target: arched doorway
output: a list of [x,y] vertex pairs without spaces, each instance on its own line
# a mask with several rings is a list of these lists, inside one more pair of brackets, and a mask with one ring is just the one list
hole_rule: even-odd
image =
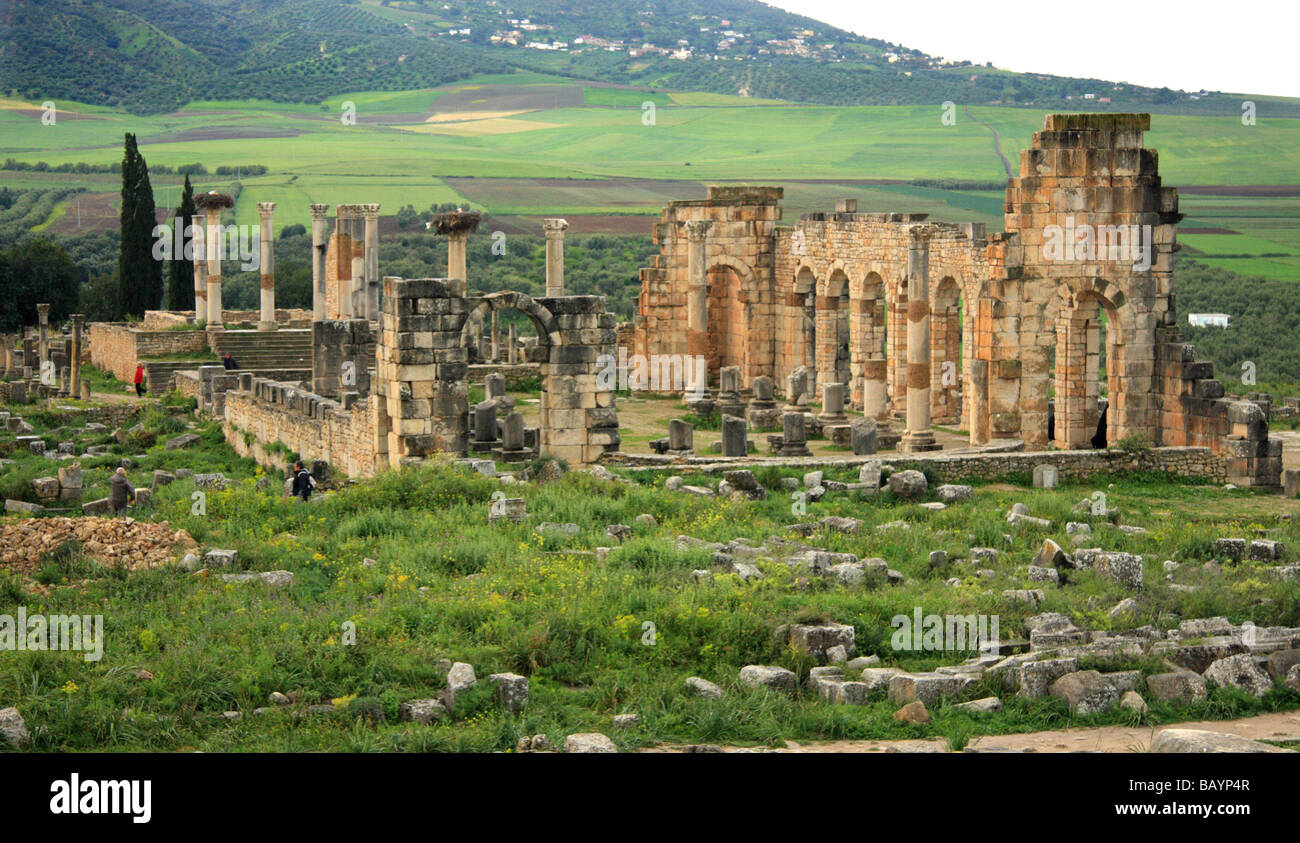
[[743,380],[748,378],[747,353],[746,295],[741,274],[732,266],[725,264],[717,264],[707,270],[707,330],[708,334],[707,357],[710,382],[716,382],[720,368],[727,366],[740,366]]
[[[554,392],[552,385],[556,352],[560,345],[558,328],[550,311],[526,294],[506,291],[469,299],[472,305],[461,331],[461,346],[467,349],[467,357],[472,360],[476,349],[485,346],[484,332],[495,316],[499,332],[502,325],[516,324],[522,326],[526,323],[535,341],[526,343],[522,337],[515,354],[518,362],[537,363],[540,388],[535,417],[530,408],[517,407],[531,427],[534,421],[539,428],[539,442],[542,453],[556,451],[553,435],[556,427],[552,418]],[[470,390],[475,384],[465,387]]]
[[848,278],[842,270],[835,269],[829,278],[823,295],[817,296],[815,301],[816,337],[816,351],[815,360],[817,375],[816,384],[818,389],[829,383],[848,383],[850,378],[849,365],[849,299]]
[[798,270],[788,303],[791,322],[791,342],[786,357],[788,365],[787,371],[792,372],[801,366],[806,367],[814,380],[816,369],[817,325],[815,316],[816,306],[816,279],[810,267],[804,266]]
[[887,314],[887,373],[891,415],[906,416],[908,374],[908,358],[907,319],[908,297],[906,282],[901,279],[888,284]]
[[960,287],[951,276],[945,276],[937,284],[931,297],[930,339],[931,343],[931,423],[955,425],[962,421],[962,399],[965,382],[962,355],[962,334],[963,324]]
[[870,272],[851,298],[850,326],[852,377],[850,394],[854,406],[861,409],[866,416],[884,420],[888,415],[886,338],[887,332],[887,309],[884,284],[878,273]]
[[1066,449],[1103,448],[1123,435],[1119,421],[1118,404],[1122,403],[1123,386],[1121,380],[1123,345],[1116,308],[1108,299],[1092,290],[1066,296],[1056,319],[1056,340],[1054,358],[1054,421],[1055,447]]

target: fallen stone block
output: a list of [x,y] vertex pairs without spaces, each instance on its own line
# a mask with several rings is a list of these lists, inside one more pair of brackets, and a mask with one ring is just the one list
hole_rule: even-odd
[[1151,746],[1151,753],[1289,753],[1294,751],[1234,735],[1203,730],[1166,728],[1156,734]]
[[764,687],[789,693],[797,691],[797,678],[793,672],[781,667],[760,665],[748,665],[741,669],[739,676],[739,681],[746,686],[753,688]]

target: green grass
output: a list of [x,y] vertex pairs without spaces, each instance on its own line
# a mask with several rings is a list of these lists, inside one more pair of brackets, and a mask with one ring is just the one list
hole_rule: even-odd
[[[277,201],[276,225],[309,224],[308,203],[379,202],[387,215],[404,204],[459,203],[501,215],[657,214],[668,199],[683,198],[680,181],[700,185],[688,194],[701,195],[704,182],[786,183],[786,217],[831,208],[836,197],[855,196],[863,211],[921,211],[943,220],[974,220],[1001,230],[1000,191],[953,191],[895,185],[852,185],[852,180],[938,178],[995,181],[1004,176],[989,129],[960,113],[955,126],[941,125],[938,108],[923,106],[836,107],[749,100],[739,97],[582,86],[585,108],[543,108],[510,119],[551,127],[506,133],[478,133],[469,122],[415,133],[404,115],[427,113],[448,93],[509,82],[525,93],[530,85],[582,85],[572,80],[540,73],[480,78],[438,88],[399,92],[364,91],[341,94],[319,105],[227,100],[194,103],[173,114],[142,116],[69,102],[58,105],[98,119],[61,121],[54,130],[11,110],[0,109],[7,156],[29,161],[110,163],[119,161],[122,132],[135,131],[149,163],[173,166],[199,161],[212,170],[221,165],[264,164],[271,173],[245,179],[235,215],[242,224],[256,222],[256,202]],[[1247,128],[1234,116],[1155,116],[1146,143],[1161,152],[1162,177],[1167,185],[1292,184],[1300,170],[1300,126],[1294,120],[1264,119]],[[1228,197],[1184,195],[1185,228],[1228,228],[1255,240],[1238,242],[1229,235],[1186,235],[1188,247],[1208,252],[1207,262],[1289,279],[1300,275],[1300,197]],[[1003,153],[1014,163],[1043,123],[1041,109],[978,107],[971,113],[998,131]],[[14,186],[83,186],[92,191],[117,191],[115,176],[15,173],[5,179]],[[159,175],[153,181],[160,206],[175,204],[180,178]],[[608,187],[580,185],[569,191],[550,183],[492,182],[564,178],[610,180]],[[347,127],[338,119],[342,103],[353,102],[362,121]],[[224,189],[233,178],[208,176],[195,179],[199,189]],[[656,103],[654,126],[643,125],[640,105],[647,99]],[[799,184],[800,179],[842,180],[842,184]],[[56,229],[64,223],[58,209],[45,224]],[[1244,257],[1214,257],[1226,250]]]
[[[898,725],[889,701],[846,707],[743,689],[735,676],[746,663],[780,664],[805,677],[812,662],[778,642],[777,627],[813,615],[855,625],[859,654],[878,654],[886,663],[917,671],[955,661],[954,655],[892,651],[890,618],[920,605],[930,614],[999,614],[1004,636],[1016,635],[1032,609],[1003,602],[1001,589],[1031,586],[1022,571],[1045,536],[1057,537],[1075,502],[1099,489],[1148,535],[1130,536],[1097,521],[1094,544],[1144,555],[1148,588],[1130,625],[1176,626],[1178,619],[1219,615],[1264,626],[1298,624],[1297,592],[1247,561],[1215,578],[1192,563],[1207,559],[1214,538],[1269,528],[1290,548],[1300,547],[1300,524],[1272,518],[1287,505],[1275,498],[1150,475],[1102,477],[1048,491],[978,482],[974,501],[933,513],[885,493],[869,499],[841,492],[809,507],[809,519],[837,513],[864,520],[859,535],[826,534],[810,541],[829,550],[882,557],[908,578],[904,586],[837,587],[816,579],[804,587],[782,563],[758,560],[766,578],[746,584],[720,567],[711,583],[694,585],[691,570],[713,567],[711,551],[676,547],[678,534],[725,542],[741,536],[759,543],[794,520],[779,481],[802,470],[766,468],[755,473],[773,493],[762,502],[728,502],[663,491],[663,473],[629,471],[635,485],[606,482],[573,471],[551,486],[516,485],[508,493],[527,499],[527,524],[488,524],[486,512],[497,482],[449,466],[387,472],[307,505],[281,496],[278,480],[260,489],[254,465],[231,454],[215,425],[203,424],[199,447],[168,453],[155,444],[132,477],[141,483],[154,467],[222,471],[237,482],[225,491],[208,490],[206,515],[193,514],[189,480],[160,488],[152,511],[135,514],[186,530],[205,547],[236,548],[245,571],[291,570],[297,582],[286,590],[231,584],[168,567],[125,575],[94,567],[84,548],[64,547],[41,562],[48,595],[36,596],[30,582],[0,576],[0,592],[45,612],[103,611],[107,638],[103,661],[89,664],[74,654],[17,653],[0,664],[0,697],[21,710],[39,750],[274,751],[509,751],[520,736],[545,733],[558,745],[572,731],[606,731],[625,749],[666,741],[779,745],[784,740],[944,737],[959,747],[972,735],[1132,723],[1128,711],[1073,717],[1059,700],[1008,700],[1004,714],[977,719],[948,705],[935,706],[928,726]],[[434,696],[445,682],[436,662],[441,658],[471,662],[480,676],[511,670],[531,677],[532,702],[518,717],[501,713],[485,687],[466,698],[449,722],[425,728],[394,722],[400,701]],[[1043,611],[1069,612],[1083,628],[1121,628],[1105,612],[1128,593],[1089,572],[1074,572],[1070,587],[1048,587]],[[1197,704],[1153,704],[1143,723],[1235,717],[1300,706],[1296,694],[1279,688],[1261,701],[1221,690]],[[928,551],[942,548],[955,557],[978,545],[1000,548],[997,579],[985,583],[954,562],[931,570]],[[296,696],[303,705],[339,699],[336,713],[298,718],[287,712],[251,715],[273,690]],[[1002,514],[1018,500],[1057,527],[1009,529]],[[695,699],[681,685],[687,675],[700,675],[728,689],[722,701]],[[1177,580],[1203,587],[1190,595],[1159,588],[1164,558],[1186,563]],[[161,439],[179,420],[155,408],[140,418]],[[609,718],[625,711],[641,714],[638,728],[614,733]],[[577,523],[575,536],[535,532],[541,521]],[[634,524],[632,538],[617,545],[604,532],[608,523]],[[93,490],[119,456],[116,451],[89,469]],[[28,411],[43,432],[66,421]],[[1163,672],[1158,659],[1117,666]],[[641,644],[646,621],[657,628],[655,646]],[[879,531],[874,526],[902,519],[911,529]],[[356,646],[342,644],[346,624],[355,624]],[[634,523],[640,512],[655,515],[657,527]],[[48,469],[20,456],[20,472]],[[845,469],[827,472],[830,479],[856,479]],[[685,474],[687,482],[716,482],[717,477]],[[220,717],[228,709],[245,712],[238,722]],[[602,562],[591,550],[615,544]]]

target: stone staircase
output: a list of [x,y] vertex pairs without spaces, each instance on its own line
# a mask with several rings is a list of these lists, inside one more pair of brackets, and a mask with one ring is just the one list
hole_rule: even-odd
[[222,358],[227,351],[231,353],[242,370],[257,370],[312,369],[312,331],[307,329],[281,329],[273,332],[245,331],[230,331],[216,332],[209,335],[210,346]]
[[148,394],[156,396],[165,395],[168,391],[172,374],[180,370],[195,369],[202,363],[192,360],[178,360],[176,361],[141,361],[145,371],[145,386]]

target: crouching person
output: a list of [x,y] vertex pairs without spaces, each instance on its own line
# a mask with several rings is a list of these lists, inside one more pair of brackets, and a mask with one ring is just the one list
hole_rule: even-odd
[[311,493],[316,487],[316,482],[310,471],[305,468],[301,460],[294,462],[293,472],[292,491],[293,496],[301,497],[304,502],[308,501]]

